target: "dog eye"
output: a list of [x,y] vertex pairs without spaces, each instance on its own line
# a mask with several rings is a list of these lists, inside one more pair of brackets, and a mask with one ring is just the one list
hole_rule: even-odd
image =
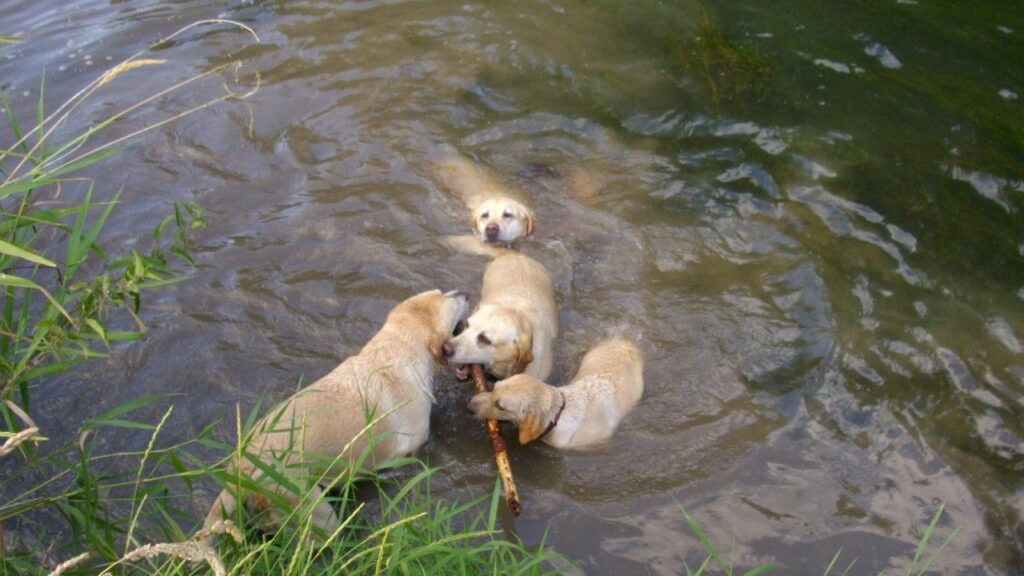
[[481,219],[485,219],[489,217],[489,212],[483,212],[480,217]]
[[478,336],[478,340],[477,338],[479,344],[484,346],[491,345],[492,341],[483,334],[482,333]]
[[506,211],[506,212],[503,213],[503,217],[504,219],[508,219],[512,218],[512,214],[511,213]]

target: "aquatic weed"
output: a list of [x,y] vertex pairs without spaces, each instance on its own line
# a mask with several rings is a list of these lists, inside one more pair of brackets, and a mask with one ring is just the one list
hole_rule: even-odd
[[751,98],[762,98],[770,87],[769,74],[772,69],[770,61],[754,49],[725,39],[719,28],[715,26],[705,8],[701,6],[701,18],[695,41],[691,48],[681,55],[681,67],[690,74],[701,79],[710,93],[711,99],[716,109],[720,109],[723,102],[739,102]]

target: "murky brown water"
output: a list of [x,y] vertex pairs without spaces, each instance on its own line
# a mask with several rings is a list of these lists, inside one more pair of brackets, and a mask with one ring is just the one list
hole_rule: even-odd
[[[905,567],[933,511],[947,503],[939,534],[961,531],[934,569],[941,574],[1020,574],[1024,553],[1024,345],[1024,241],[1021,107],[1024,10],[1018,2],[993,10],[944,8],[910,2],[884,7],[726,2],[707,9],[723,36],[762,53],[771,70],[743,86],[742,71],[721,67],[707,78],[693,56],[704,12],[698,4],[566,2],[272,2],[6,3],[0,10],[1,33],[22,32],[28,41],[0,52],[0,82],[16,109],[32,113],[41,69],[46,66],[48,102],[69,96],[107,67],[194,19],[218,17],[240,19],[260,34],[258,46],[241,32],[199,30],[157,54],[172,61],[156,76],[141,72],[94,101],[82,122],[151,93],[157,81],[170,82],[234,57],[260,73],[263,85],[251,100],[224,104],[158,131],[104,164],[97,186],[126,191],[109,229],[111,246],[126,245],[152,228],[177,197],[198,201],[207,211],[208,227],[197,236],[197,271],[149,300],[149,337],[68,378],[42,384],[34,393],[43,427],[67,427],[145,393],[172,393],[171,438],[186,438],[266,395],[275,400],[322,374],[368,339],[395,301],[428,287],[478,291],[482,262],[450,253],[441,238],[466,231],[463,204],[431,177],[430,161],[450,146],[471,157],[530,199],[540,231],[524,248],[548,265],[556,281],[562,324],[555,376],[570,377],[582,353],[610,330],[623,327],[640,334],[648,357],[645,398],[608,445],[587,453],[561,453],[543,446],[512,449],[525,512],[505,525],[530,544],[543,538],[591,574],[681,574],[704,558],[676,505],[681,503],[740,567],[775,560],[794,574],[820,574],[838,549],[860,575]],[[443,376],[425,459],[444,468],[435,487],[440,495],[471,498],[490,491],[494,477],[482,427],[464,411],[470,388]],[[160,101],[121,129],[186,108],[219,90],[217,81]],[[113,448],[142,447],[149,435],[108,439]]]

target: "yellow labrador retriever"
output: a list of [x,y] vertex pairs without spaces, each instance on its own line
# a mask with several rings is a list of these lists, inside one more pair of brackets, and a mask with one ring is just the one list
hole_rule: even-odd
[[[371,421],[375,440],[363,465],[370,468],[416,451],[428,438],[430,410],[433,400],[433,377],[442,359],[442,346],[466,313],[467,297],[464,293],[433,290],[416,295],[398,304],[389,314],[383,326],[358,354],[348,358],[327,375],[295,394],[257,424],[248,452],[267,465],[282,461],[297,478],[315,478],[321,475],[333,481],[367,450],[369,440],[364,430]],[[312,501],[317,503],[312,512],[313,524],[329,534],[339,526],[339,520],[332,508],[320,498],[319,486],[311,487]],[[203,527],[209,529],[219,520],[232,517],[238,505],[234,494],[226,489],[220,493],[209,512]],[[236,471],[258,480],[262,473],[258,466],[244,458],[234,463]],[[270,508],[270,502],[265,496],[250,494],[245,498],[250,508]],[[270,524],[280,525],[282,517],[277,510],[267,509]],[[275,491],[291,502],[296,497],[283,488],[275,487]]]
[[554,387],[526,374],[514,376],[496,383],[493,391],[478,394],[470,400],[470,409],[478,418],[511,421],[519,427],[519,440],[522,445],[538,439],[558,448],[581,449],[606,440],[611,437],[623,417],[631,411],[641,398],[643,390],[643,361],[641,352],[633,342],[616,336],[600,344],[585,355],[578,372],[570,384],[563,387]]
[[509,246],[520,238],[532,235],[534,230],[534,218],[532,212],[521,203],[506,196],[494,196],[480,201],[473,210],[473,223],[478,237],[486,242]]
[[435,162],[433,167],[435,175],[443,184],[463,198],[469,207],[472,215],[472,223],[476,236],[484,242],[502,245],[508,247],[520,238],[532,235],[534,230],[534,218],[532,212],[522,203],[511,196],[507,188],[488,175],[474,163],[463,156],[449,150],[443,157]]
[[[513,251],[481,245],[477,253],[485,253],[493,257],[484,273],[481,300],[477,308],[466,321],[462,332],[445,343],[443,352],[450,362],[464,365],[480,363],[497,378],[504,378],[524,372],[540,379],[546,378],[551,371],[553,360],[553,343],[558,331],[558,319],[552,281],[543,265],[529,257]],[[469,367],[463,366],[456,375],[465,379]]]

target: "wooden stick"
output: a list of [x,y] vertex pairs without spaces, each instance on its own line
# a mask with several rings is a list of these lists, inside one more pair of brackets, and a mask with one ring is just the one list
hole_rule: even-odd
[[[506,504],[513,513],[518,516],[522,510],[507,455],[507,444],[501,435],[497,420],[488,419],[486,423],[497,469],[502,483]],[[486,376],[483,366],[479,364],[472,364],[470,368],[473,382],[477,393],[487,392]]]

